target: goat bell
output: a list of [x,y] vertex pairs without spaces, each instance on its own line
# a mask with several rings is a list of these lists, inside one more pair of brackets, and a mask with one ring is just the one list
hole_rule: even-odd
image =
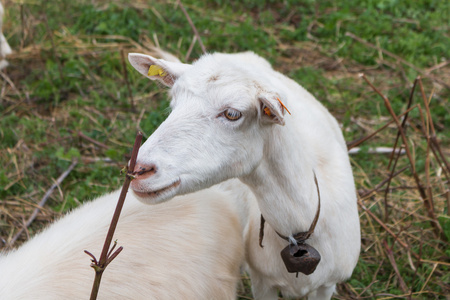
[[280,252],[281,256],[289,273],[296,273],[300,272],[306,275],[312,274],[315,270],[321,259],[319,252],[311,246],[305,243],[294,245],[290,244]]

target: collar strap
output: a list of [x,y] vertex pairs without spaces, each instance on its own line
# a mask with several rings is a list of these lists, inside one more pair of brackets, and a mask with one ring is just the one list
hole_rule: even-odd
[[[317,179],[315,173],[314,174],[314,180],[316,187],[318,195],[318,206],[315,217],[308,231],[306,232],[300,232],[293,235],[293,238],[297,243],[302,244],[313,234],[314,230],[319,218],[321,205],[320,192]],[[262,249],[263,247],[262,243],[264,236],[264,228],[265,220],[262,214],[261,213],[261,218],[259,238],[259,244]],[[293,244],[292,239],[283,235],[282,235],[276,231],[275,231],[281,238],[287,241],[291,244]]]

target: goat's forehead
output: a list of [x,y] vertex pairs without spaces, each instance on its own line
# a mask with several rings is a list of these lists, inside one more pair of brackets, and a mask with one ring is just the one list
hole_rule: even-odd
[[229,106],[244,109],[253,105],[256,99],[256,91],[258,85],[253,77],[243,70],[237,70],[228,66],[223,66],[215,68],[210,65],[194,65],[194,67],[179,78],[173,87],[171,92],[172,96],[172,107],[176,106],[181,102],[189,101],[193,104],[197,103],[201,105],[210,105],[218,107]]
[[191,68],[183,74],[180,79],[187,85],[203,87],[208,86],[209,83],[220,83],[223,85],[229,85],[243,83],[249,84],[251,82],[263,78],[265,73],[273,70],[266,61],[253,53],[245,53],[231,54],[215,53],[202,56],[199,60],[193,63]]
[[174,87],[172,91],[172,97],[171,106],[173,110],[176,107],[182,107],[189,106],[192,110],[196,107],[204,109],[222,110],[230,107],[241,111],[245,111],[256,107],[257,99],[254,85],[240,82],[215,82],[206,84],[202,87],[189,85],[187,86],[180,84]]

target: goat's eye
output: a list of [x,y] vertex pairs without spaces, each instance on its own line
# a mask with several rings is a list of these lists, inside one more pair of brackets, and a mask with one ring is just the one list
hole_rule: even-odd
[[242,115],[240,111],[233,109],[232,110],[231,108],[224,111],[224,115],[227,119],[231,121],[235,121],[241,118]]

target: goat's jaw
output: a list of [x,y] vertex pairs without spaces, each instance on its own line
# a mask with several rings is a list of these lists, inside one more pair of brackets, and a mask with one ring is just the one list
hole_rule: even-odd
[[139,188],[139,184],[134,188],[132,183],[131,187],[133,192],[138,200],[145,204],[155,204],[167,201],[177,195],[180,188],[181,180],[177,178],[177,180],[168,185],[164,187],[152,190],[146,190]]

